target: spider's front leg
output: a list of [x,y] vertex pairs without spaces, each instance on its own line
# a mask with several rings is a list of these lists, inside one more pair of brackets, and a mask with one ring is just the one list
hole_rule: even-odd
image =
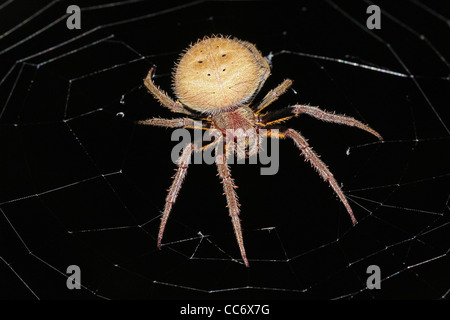
[[182,153],[178,160],[178,167],[175,176],[173,177],[173,181],[168,193],[165,204],[163,215],[162,215],[160,227],[158,235],[157,244],[158,248],[161,248],[161,244],[164,231],[167,221],[173,205],[175,202],[179,192],[181,188],[182,183],[186,175],[188,166],[190,161],[190,156],[195,150],[195,145],[191,143],[184,148]]
[[235,234],[240,250],[242,258],[246,267],[249,267],[249,263],[247,258],[243,240],[242,230],[239,217],[239,204],[237,195],[234,189],[236,188],[233,180],[231,177],[231,172],[226,162],[226,154],[221,154],[216,156],[216,163],[220,177],[221,177],[224,191],[224,193],[226,196],[229,212],[232,222]]
[[324,162],[320,158],[312,149],[308,144],[305,138],[298,132],[292,129],[288,129],[278,134],[278,138],[284,138],[288,137],[292,139],[301,151],[306,160],[310,162],[313,167],[314,167],[324,180],[328,182],[341,201],[343,203],[349,214],[354,226],[357,222],[357,221],[349,204],[345,196],[334,177]]

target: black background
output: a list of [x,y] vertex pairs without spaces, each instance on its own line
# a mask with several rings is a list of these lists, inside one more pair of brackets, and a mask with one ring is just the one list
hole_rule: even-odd
[[[449,24],[449,2],[377,1],[383,11],[380,30],[366,29],[368,1],[222,2],[175,3],[150,1],[122,2],[109,6],[99,1],[55,2],[29,21],[24,20],[52,2],[39,1],[13,1],[0,9],[0,143],[0,297],[8,299],[315,299],[436,299],[449,297],[449,160]],[[230,35],[255,43],[264,55],[274,53],[272,74],[262,91],[261,96],[286,78],[294,79],[294,87],[270,107],[274,110],[297,103],[310,104],[352,116],[368,124],[385,137],[384,144],[362,131],[306,118],[293,119],[288,125],[301,131],[341,183],[360,223],[352,228],[347,212],[330,189],[300,156],[292,141],[281,141],[279,174],[261,177],[259,165],[233,165],[232,170],[241,204],[245,244],[251,266],[248,270],[242,264],[215,166],[192,165],[167,225],[162,251],[155,248],[159,217],[173,173],[171,131],[161,128],[136,126],[133,121],[156,116],[173,117],[143,89],[142,81],[151,66],[157,66],[155,81],[171,94],[170,73],[180,52],[197,39],[210,34]],[[65,12],[68,4],[78,4],[82,9],[82,30],[67,30]],[[66,268],[74,263],[82,269],[82,290],[68,290]],[[366,290],[368,265],[381,267],[381,290]],[[393,72],[404,76],[353,66],[349,62]]]

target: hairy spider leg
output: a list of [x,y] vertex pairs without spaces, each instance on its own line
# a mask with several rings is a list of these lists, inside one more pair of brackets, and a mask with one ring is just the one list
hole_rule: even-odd
[[292,80],[288,79],[285,79],[284,81],[275,88],[269,91],[266,95],[262,100],[254,109],[255,114],[258,114],[264,109],[272,103],[277,100],[280,95],[284,94],[287,90],[292,84]]
[[170,98],[165,92],[155,85],[152,79],[152,75],[154,70],[153,66],[148,73],[146,78],[144,79],[144,83],[147,88],[158,101],[165,107],[176,113],[193,114],[185,109],[179,101],[175,101]]
[[216,155],[216,163],[218,170],[219,175],[222,181],[223,188],[225,197],[226,195],[227,205],[232,222],[235,234],[238,244],[242,258],[246,267],[249,267],[249,263],[246,254],[243,238],[241,225],[239,216],[240,210],[239,211],[240,204],[239,204],[237,195],[235,191],[237,187],[234,183],[234,179],[231,176],[231,171],[227,163],[227,156],[225,151],[224,153]]
[[[200,148],[196,148],[194,144],[190,143],[184,148],[182,153],[178,160],[177,159],[178,167],[176,173],[173,177],[173,181],[171,187],[169,188],[161,221],[158,236],[157,245],[160,249],[164,232],[172,207],[176,200],[182,184],[187,173],[190,157],[193,152],[197,152],[214,146],[219,141],[213,141],[213,142]],[[164,119],[158,118],[153,118],[137,122],[138,124],[160,126],[172,128],[179,127],[195,129],[209,129],[211,123],[207,123],[201,122],[199,128],[199,123],[189,118]]]
[[161,248],[161,245],[164,232],[172,207],[176,200],[178,196],[183,181],[187,173],[190,157],[193,152],[199,152],[210,148],[215,146],[219,141],[214,141],[209,144],[204,146],[201,148],[196,148],[195,144],[191,143],[186,146],[183,150],[181,155],[177,161],[179,167],[176,169],[176,174],[172,177],[173,181],[171,186],[168,191],[168,194],[166,198],[164,210],[162,215],[161,220],[157,243],[158,248]]
[[273,138],[281,138],[279,139],[291,138],[299,149],[300,149],[305,160],[310,162],[312,167],[314,167],[323,179],[323,180],[327,181],[339,198],[344,205],[348,212],[352,222],[354,226],[357,222],[357,221],[349,204],[344,194],[338,184],[333,175],[330,171],[327,166],[320,158],[312,149],[308,144],[306,139],[298,132],[294,130],[289,128],[277,133],[270,130],[267,131],[267,135]]
[[382,136],[377,132],[371,128],[367,125],[351,117],[346,116],[328,112],[317,107],[310,106],[306,105],[295,105],[290,107],[294,115],[297,116],[301,114],[306,114],[311,116],[322,121],[336,123],[358,128],[368,132],[376,136],[379,140],[383,140]]
[[194,152],[195,148],[194,144],[190,143],[184,148],[182,153],[178,160],[178,168],[176,169],[176,173],[173,177],[173,181],[167,195],[163,214],[161,218],[160,228],[158,235],[157,244],[158,248],[161,248],[161,244],[165,227],[170,213],[173,205],[175,203],[183,181],[186,175],[192,152]]
[[138,121],[135,123],[145,125],[160,126],[168,128],[178,128],[197,129],[208,130],[210,126],[210,123],[205,123],[189,118],[184,118],[167,119],[159,118],[154,118]]
[[[370,133],[375,136],[381,141],[383,140],[382,136],[376,131],[365,124],[351,117],[328,112],[319,108],[305,105],[295,105],[290,107],[294,115],[297,116],[301,114],[306,114],[322,121],[340,124],[358,128]],[[356,220],[345,196],[325,164],[317,156],[308,145],[306,141],[301,134],[291,129],[290,128],[286,135],[294,140],[297,145],[302,151],[305,154],[304,148],[306,150],[310,149],[311,157],[312,158],[316,157],[317,164],[313,164],[325,180],[327,180],[328,174],[331,174],[330,184],[343,203],[351,217],[354,225]],[[322,173],[320,168],[322,168],[321,164],[323,164],[323,168],[325,168],[327,172]],[[311,163],[313,163],[311,159]]]

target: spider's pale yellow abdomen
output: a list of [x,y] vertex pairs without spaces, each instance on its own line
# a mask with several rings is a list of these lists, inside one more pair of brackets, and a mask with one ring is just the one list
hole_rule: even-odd
[[270,73],[269,65],[258,50],[251,43],[225,37],[217,36],[213,37],[206,37],[191,46],[181,57],[175,69],[173,80],[174,91],[180,102],[194,110],[212,114],[240,105],[246,104],[260,88]]

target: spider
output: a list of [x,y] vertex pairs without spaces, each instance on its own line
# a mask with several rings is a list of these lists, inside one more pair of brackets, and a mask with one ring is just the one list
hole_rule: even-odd
[[[309,161],[323,179],[327,181],[345,207],[354,226],[357,221],[343,192],[327,166],[312,149],[299,131],[279,125],[284,121],[303,114],[311,116],[319,120],[351,126],[367,131],[382,141],[382,136],[368,126],[353,118],[325,111],[313,106],[296,104],[274,112],[263,112],[265,108],[278,99],[292,84],[291,79],[286,79],[276,87],[268,92],[258,104],[251,104],[269,76],[271,66],[253,44],[234,38],[214,35],[199,40],[188,48],[180,57],[172,75],[173,90],[178,100],[173,100],[168,94],[155,85],[152,79],[154,68],[150,69],[144,83],[149,91],[162,105],[175,113],[184,114],[184,117],[171,119],[153,118],[136,122],[140,124],[174,128],[200,129],[222,134],[218,138],[203,147],[198,147],[193,143],[189,143],[182,151],[178,161],[178,166],[166,198],[157,240],[157,245],[160,249],[164,231],[169,215],[178,195],[189,165],[191,154],[215,147],[215,162],[221,179],[229,213],[243,262],[249,268],[249,263],[246,254],[239,215],[240,206],[227,160],[233,148],[233,139],[228,139],[230,131],[242,130],[240,134],[249,140],[258,140],[263,136],[281,139],[290,138],[300,150],[306,161]],[[229,143],[221,144],[224,139]]]

